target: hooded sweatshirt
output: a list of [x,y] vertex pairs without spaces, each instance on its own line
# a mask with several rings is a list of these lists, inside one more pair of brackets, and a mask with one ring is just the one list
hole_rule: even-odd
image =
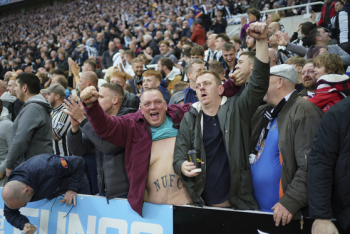
[[14,122],[18,114],[24,103],[22,101],[18,100],[16,96],[12,96],[9,92],[5,92],[0,98],[3,102],[4,107],[8,109],[9,114],[6,116],[13,122]]
[[175,84],[180,81],[181,81],[182,77],[181,72],[179,68],[173,67],[171,71],[165,78],[168,84],[168,86],[167,88],[171,96],[175,93],[174,92]]
[[[0,172],[3,174],[5,174],[5,164],[4,162],[6,158],[8,153],[8,149],[11,143],[9,138],[10,132],[11,132],[13,123],[5,116],[1,116],[0,119],[0,161],[1,163],[0,168]],[[0,181],[0,185],[3,186],[3,183],[2,185]]]
[[8,155],[6,164],[6,168],[13,169],[20,163],[36,155],[47,153],[53,154],[54,153],[52,145],[52,126],[51,115],[50,115],[52,108],[49,102],[39,94],[28,99],[23,106],[14,123],[12,132],[10,135],[10,140],[11,144]]

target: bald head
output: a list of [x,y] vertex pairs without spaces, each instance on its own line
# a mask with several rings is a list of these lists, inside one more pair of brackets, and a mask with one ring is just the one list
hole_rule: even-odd
[[82,92],[86,87],[90,86],[94,86],[96,89],[98,86],[98,78],[95,72],[90,71],[86,71],[82,73],[80,79],[79,86]]
[[3,188],[2,192],[2,196],[5,204],[11,209],[18,209],[22,207],[25,207],[28,202],[30,201],[34,194],[34,190],[29,186],[24,183],[19,181],[14,180],[7,183],[6,184]]
[[12,73],[14,72],[9,71],[5,73],[4,78],[4,79],[8,79],[8,78],[12,77]]
[[268,29],[268,35],[270,36],[274,34],[276,32],[280,30],[281,30],[281,26],[280,23],[276,22],[273,22],[269,24]]
[[113,52],[115,50],[115,46],[114,42],[109,42],[108,47],[110,52]]

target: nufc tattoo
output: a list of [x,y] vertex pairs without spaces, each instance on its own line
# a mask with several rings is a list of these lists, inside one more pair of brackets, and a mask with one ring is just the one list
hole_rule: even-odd
[[[169,187],[173,187],[174,177],[175,179],[176,175],[170,174],[169,175],[169,177],[168,176],[168,175],[165,175],[161,177],[161,181],[162,181],[163,188],[167,188],[168,184],[168,180],[167,178],[169,178]],[[182,184],[181,186],[182,180],[183,179],[179,178],[177,179],[177,183],[176,185],[178,189],[182,189]],[[158,178],[154,183],[155,186],[157,190],[157,193],[161,188]]]

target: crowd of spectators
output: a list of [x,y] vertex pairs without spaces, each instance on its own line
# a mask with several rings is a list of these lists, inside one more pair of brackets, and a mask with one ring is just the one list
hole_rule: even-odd
[[[201,1],[146,1],[74,0],[67,2],[1,17],[0,32],[0,161],[0,183],[4,186],[5,216],[11,224],[27,233],[34,233],[36,228],[17,210],[29,201],[53,197],[49,190],[37,196],[32,181],[20,179],[30,176],[20,163],[34,164],[30,160],[40,154],[83,157],[91,194],[114,198],[127,198],[133,210],[142,215],[142,202],[161,204],[227,207],[244,210],[259,210],[273,213],[275,225],[286,225],[293,219],[299,219],[302,227],[305,217],[316,219],[313,225],[313,233],[333,233],[350,228],[350,209],[348,180],[350,176],[349,132],[350,120],[349,106],[350,80],[346,72],[350,62],[349,26],[350,0],[340,1],[325,0],[323,7],[312,6],[310,20],[298,25],[291,37],[286,33],[279,20],[284,17],[305,14],[305,7],[269,13],[264,19],[260,11],[312,2],[299,0]],[[227,23],[234,15],[247,13],[247,18],[242,15],[240,35],[231,39],[226,33]],[[75,198],[80,181],[86,192],[87,179],[78,177],[67,189],[65,199]],[[201,171],[196,170],[196,164],[188,161],[187,154],[194,151],[200,154],[202,165]],[[21,188],[27,188],[20,197],[11,195]],[[320,20],[316,20],[316,11],[321,11]]]

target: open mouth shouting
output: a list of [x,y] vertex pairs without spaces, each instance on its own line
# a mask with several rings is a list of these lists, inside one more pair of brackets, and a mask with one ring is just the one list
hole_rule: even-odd
[[151,113],[150,116],[152,120],[158,120],[159,116],[159,113]]

